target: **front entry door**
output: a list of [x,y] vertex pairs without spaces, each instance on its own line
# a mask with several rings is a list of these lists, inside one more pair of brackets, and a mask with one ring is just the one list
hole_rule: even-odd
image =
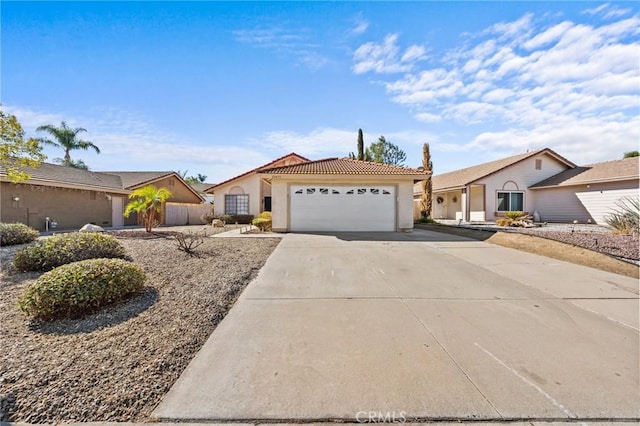
[[263,211],[271,212],[272,206],[272,198],[271,196],[268,196],[264,197],[264,207]]

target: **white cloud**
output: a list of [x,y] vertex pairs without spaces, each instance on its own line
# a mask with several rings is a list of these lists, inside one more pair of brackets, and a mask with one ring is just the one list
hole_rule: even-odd
[[441,120],[443,118],[439,115],[426,112],[422,112],[414,115],[415,118],[420,121],[427,122],[437,122]]
[[311,41],[309,31],[303,29],[291,30],[278,27],[247,29],[236,30],[232,32],[238,42],[245,43],[257,48],[262,48],[272,50],[279,56],[293,58],[296,65],[301,65],[313,70],[317,70],[329,62],[328,58],[319,52],[320,45]]
[[523,47],[530,50],[538,48],[556,41],[572,27],[574,26],[571,22],[565,21],[550,28],[536,35],[524,43],[523,42]]
[[269,132],[265,134],[258,140],[252,142],[282,152],[294,152],[307,157],[315,158],[323,156],[337,156],[342,157],[347,156],[349,152],[354,151],[356,147],[357,133],[352,130],[344,130],[332,128],[317,128],[306,134],[302,134],[294,131],[286,130]]
[[618,18],[629,14],[632,11],[629,9],[623,9],[613,6],[609,3],[605,3],[601,5],[594,8],[587,9],[582,12],[582,14],[593,15],[600,15],[604,17],[602,18],[609,19]]
[[[34,129],[45,124],[59,125],[64,119],[71,127],[81,126],[87,129],[87,133],[82,134],[83,139],[88,139],[101,149],[101,154],[96,154],[90,151],[78,151],[71,154],[75,158],[81,158],[94,170],[189,170],[195,173],[199,172],[209,176],[209,182],[222,180],[225,176],[230,176],[265,163],[271,160],[270,156],[254,149],[243,148],[237,145],[205,145],[187,140],[181,135],[169,134],[157,128],[154,124],[132,112],[113,109],[102,110],[92,116],[65,116],[61,114],[21,107],[3,105],[4,110],[16,116],[28,135],[36,137],[45,136]],[[62,156],[62,151],[54,147],[44,147],[49,161]]]
[[410,45],[403,53],[397,44],[398,34],[388,34],[385,38],[382,43],[369,42],[362,45],[356,50],[353,56],[354,61],[353,72],[356,74],[363,74],[371,71],[383,74],[406,72],[412,70],[417,62],[425,58],[425,48],[418,45]]
[[[618,157],[617,151],[636,149],[640,134],[637,109],[640,104],[640,19],[638,15],[600,22],[595,18],[590,18],[588,23],[574,22],[558,16],[539,20],[531,13],[515,21],[498,23],[475,35],[469,35],[462,45],[440,55],[440,60],[432,59],[427,68],[418,62],[404,69],[405,74],[399,78],[390,76],[384,83],[391,100],[409,108],[416,120],[431,123],[438,121],[439,128],[452,128],[450,140],[458,140],[467,149],[485,149],[500,152],[519,152],[541,146],[548,146],[561,151],[568,156],[575,155],[578,162],[604,160]],[[370,45],[367,57],[372,59],[374,47],[387,54],[376,56],[395,60],[370,61],[364,65],[354,57],[355,66],[362,66],[361,71],[380,71],[391,64],[402,67],[396,36],[381,44]],[[592,14],[602,16],[612,8],[606,5]],[[593,150],[593,146],[602,146],[602,141],[606,141],[607,150]]]
[[354,18],[353,21],[354,26],[351,30],[351,34],[355,35],[359,35],[364,34],[367,30],[369,28],[370,24],[368,21],[363,18],[361,14],[360,14]]

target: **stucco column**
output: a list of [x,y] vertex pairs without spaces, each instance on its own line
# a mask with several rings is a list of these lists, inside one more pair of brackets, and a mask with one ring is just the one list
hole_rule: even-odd
[[461,200],[462,219],[466,222],[470,220],[470,210],[471,202],[470,204],[471,187],[468,185],[462,189]]

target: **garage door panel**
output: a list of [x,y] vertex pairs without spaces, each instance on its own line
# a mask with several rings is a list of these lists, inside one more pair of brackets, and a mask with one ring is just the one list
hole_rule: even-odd
[[328,185],[292,185],[290,189],[290,230],[295,231],[395,231],[395,187],[383,185],[350,186]]

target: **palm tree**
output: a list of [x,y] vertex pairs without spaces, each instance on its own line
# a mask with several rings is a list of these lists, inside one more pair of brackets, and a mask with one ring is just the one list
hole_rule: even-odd
[[100,153],[100,149],[95,145],[92,142],[79,139],[77,134],[88,131],[85,129],[80,127],[73,129],[68,126],[65,121],[62,121],[60,128],[53,125],[44,125],[37,128],[36,131],[43,131],[49,133],[54,139],[40,138],[37,140],[42,143],[62,148],[65,150],[65,158],[58,162],[66,166],[75,167],[75,162],[71,159],[70,151],[80,149],[84,150],[93,149],[98,153]]
[[171,192],[165,188],[157,188],[152,185],[148,185],[135,190],[128,196],[132,201],[125,207],[124,217],[128,217],[133,212],[138,213],[142,213],[142,219],[145,226],[145,230],[150,233],[154,227],[159,223],[159,215],[161,211],[163,203],[172,196]]

